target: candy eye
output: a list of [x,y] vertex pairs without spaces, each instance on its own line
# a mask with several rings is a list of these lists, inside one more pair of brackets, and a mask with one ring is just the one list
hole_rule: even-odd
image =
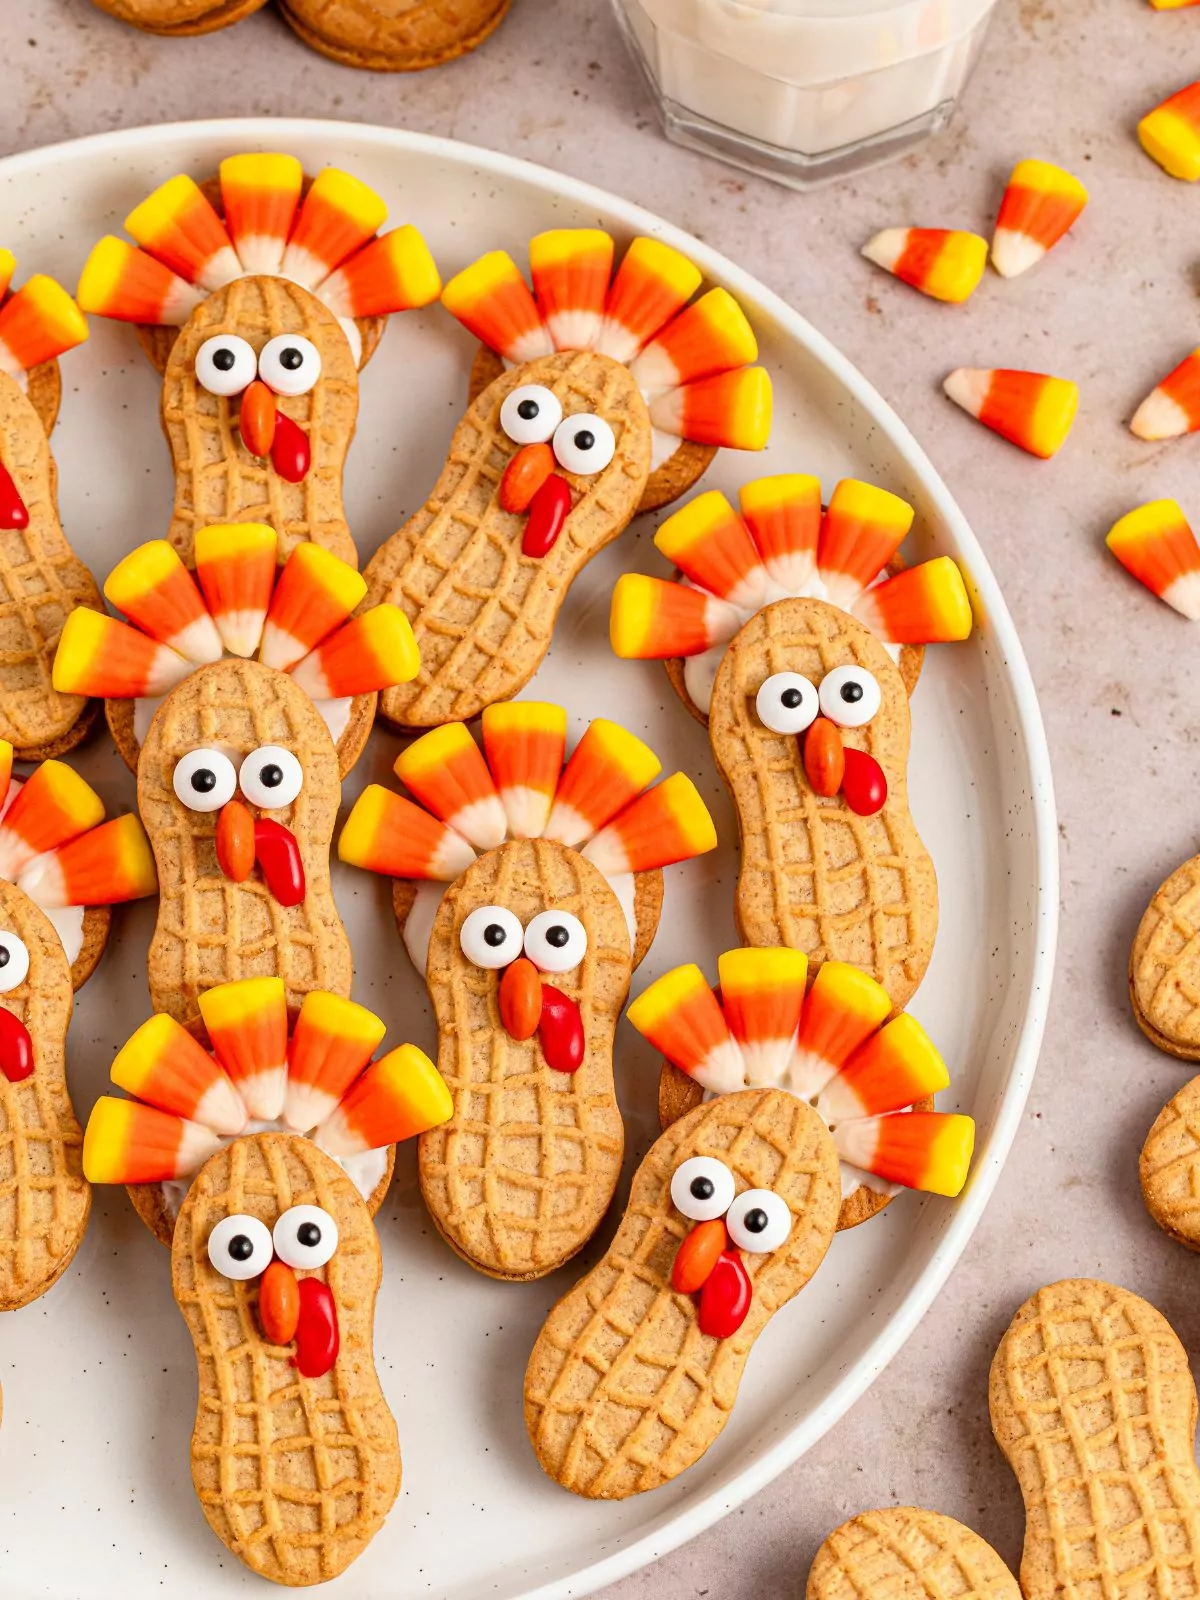
[[237,787],[237,774],[231,760],[222,751],[202,747],[187,753],[176,765],[173,775],[173,788],[178,799],[190,810],[197,812],[210,812],[218,810],[233,797]]
[[541,385],[530,384],[517,387],[503,401],[500,414],[501,427],[509,439],[520,445],[547,442],[554,434],[563,416],[561,403],[549,389]]
[[817,717],[821,705],[817,690],[808,679],[795,672],[781,672],[771,676],[761,685],[756,698],[756,708],[759,718],[768,729],[779,734],[799,734],[808,728]]
[[508,965],[520,955],[522,947],[523,929],[517,917],[507,908],[496,906],[484,906],[472,911],[463,922],[460,932],[460,946],[464,955],[475,966],[486,969],[497,969]]
[[872,719],[880,707],[881,692],[874,676],[864,668],[854,665],[847,665],[835,669],[824,677],[821,683],[819,698],[821,711],[834,723],[847,727],[862,727]]
[[595,474],[609,465],[615,452],[615,440],[611,427],[604,419],[589,413],[569,417],[562,421],[555,431],[553,441],[554,454],[558,462],[565,470],[578,474]]
[[208,1241],[208,1258],[218,1273],[230,1280],[245,1281],[261,1275],[270,1263],[274,1253],[271,1233],[260,1219],[245,1214],[236,1214],[223,1219],[213,1228]]
[[261,807],[276,808],[288,805],[295,800],[303,785],[303,769],[297,757],[289,750],[281,746],[267,745],[250,752],[243,760],[237,780],[243,794],[251,803]]
[[258,376],[277,394],[288,396],[302,396],[313,388],[321,374],[321,357],[315,345],[308,339],[299,335],[283,334],[269,340],[258,356],[257,368]]
[[719,1160],[706,1156],[695,1156],[684,1161],[674,1172],[671,1182],[671,1196],[673,1204],[686,1217],[697,1222],[711,1220],[724,1215],[734,1198],[735,1180],[729,1168]]
[[305,1204],[291,1207],[278,1218],[273,1231],[274,1250],[281,1260],[294,1269],[314,1269],[326,1264],[334,1254],[339,1238],[337,1224],[327,1212],[318,1206]]
[[258,359],[252,346],[244,339],[235,335],[224,334],[211,337],[201,345],[196,355],[195,368],[197,380],[205,390],[217,396],[228,397],[241,393],[254,379],[258,370]]
[[587,951],[587,934],[581,921],[575,915],[565,912],[548,910],[537,914],[526,927],[524,938],[524,952],[540,970],[553,973],[564,973],[579,965]]
[[29,952],[24,942],[13,933],[3,931],[0,935],[0,992],[7,993],[18,987],[27,977],[29,969]]
[[792,1215],[785,1201],[771,1190],[751,1189],[739,1194],[727,1210],[726,1225],[731,1241],[742,1250],[755,1253],[769,1253],[781,1247],[790,1235],[792,1224]]

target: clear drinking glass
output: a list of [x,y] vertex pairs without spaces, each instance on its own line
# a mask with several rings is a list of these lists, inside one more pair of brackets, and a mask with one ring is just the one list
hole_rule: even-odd
[[612,0],[626,40],[644,72],[669,138],[801,190],[901,155],[946,126],[977,59],[996,0]]

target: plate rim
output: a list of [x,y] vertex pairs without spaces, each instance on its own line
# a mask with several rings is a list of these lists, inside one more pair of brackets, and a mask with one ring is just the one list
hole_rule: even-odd
[[263,146],[296,138],[365,141],[467,165],[621,217],[632,230],[650,232],[693,258],[708,276],[738,292],[826,369],[883,434],[925,491],[969,567],[969,581],[1001,654],[1028,767],[1036,876],[1034,952],[1024,1014],[1013,1045],[1013,1061],[986,1147],[977,1153],[971,1179],[927,1265],[858,1361],[805,1419],[740,1470],[727,1485],[688,1500],[633,1542],[571,1573],[522,1590],[513,1600],[546,1600],[589,1595],[646,1567],[704,1532],[774,1480],[819,1440],[873,1384],[936,1300],[985,1211],[1011,1148],[1034,1077],[1048,1013],[1059,925],[1058,825],[1049,748],[1031,672],[1002,592],[972,528],[929,457],[898,414],[846,355],[777,293],[715,248],[634,201],[538,163],[444,136],[344,119],[258,116],[185,120],[115,129],[0,156],[0,180],[29,168],[93,158],[166,140],[225,138]]

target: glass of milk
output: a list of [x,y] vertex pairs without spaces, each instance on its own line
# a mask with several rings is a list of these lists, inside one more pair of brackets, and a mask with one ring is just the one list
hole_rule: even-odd
[[978,56],[996,0],[612,0],[623,32],[646,76],[669,138],[799,189],[883,162],[910,149],[946,126]]

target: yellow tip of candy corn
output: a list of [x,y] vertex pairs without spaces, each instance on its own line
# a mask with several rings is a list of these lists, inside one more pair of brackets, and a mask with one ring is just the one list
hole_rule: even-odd
[[1146,152],[1170,175],[1183,181],[1193,182],[1200,178],[1200,83],[1193,83],[1173,95],[1141,119],[1137,127],[1138,138]]

